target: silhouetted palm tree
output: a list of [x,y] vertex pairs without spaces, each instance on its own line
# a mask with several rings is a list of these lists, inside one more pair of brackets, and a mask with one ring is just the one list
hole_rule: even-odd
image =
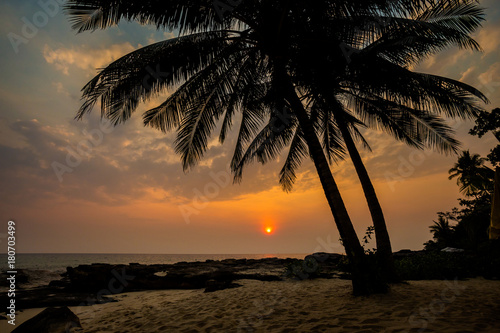
[[442,248],[446,247],[450,245],[453,237],[453,227],[450,226],[448,219],[441,215],[438,217],[438,221],[432,221],[435,223],[429,227],[437,244]]
[[[412,72],[408,68],[431,54],[451,45],[456,45],[476,50],[480,48],[468,34],[479,26],[483,16],[482,10],[469,1],[444,1],[439,5],[421,2],[422,8],[415,7],[415,11],[404,17],[394,16],[390,6],[379,7],[379,17],[373,12],[371,18],[365,14],[354,18],[359,26],[349,35],[340,34],[338,29],[321,29],[316,26],[335,26],[339,17],[330,16],[310,22],[315,28],[304,31],[303,46],[295,57],[304,63],[304,72],[294,71],[296,81],[309,88],[303,95],[319,104],[320,122],[319,132],[323,134],[323,145],[328,152],[332,147],[337,153],[342,140],[358,173],[369,207],[376,232],[377,252],[380,262],[390,281],[396,279],[392,256],[392,250],[384,216],[373,186],[354,142],[353,136],[368,145],[355,127],[364,123],[374,127],[382,128],[408,144],[418,148],[433,146],[444,152],[456,152],[459,144],[452,136],[453,132],[439,116],[443,114],[454,117],[471,118],[480,111],[471,101],[471,97],[478,97],[486,101],[485,97],[475,89],[460,82],[442,77]],[[281,182],[285,189],[290,189],[295,176],[293,168],[300,164],[298,159],[306,155],[294,153],[290,155],[290,168],[283,168]],[[333,50],[325,47],[322,41],[337,40],[341,47]]]
[[[208,140],[218,121],[222,122],[220,141],[224,141],[237,111],[242,111],[242,118],[232,166],[237,178],[241,177],[243,166],[254,159],[264,162],[277,156],[284,147],[290,145],[291,149],[282,172],[281,182],[287,188],[295,178],[294,171],[303,157],[309,155],[314,163],[348,255],[353,265],[353,285],[355,294],[370,292],[369,278],[363,273],[364,253],[327,162],[342,155],[342,141],[349,141],[346,130],[361,138],[355,125],[367,124],[386,128],[398,138],[418,146],[424,142],[441,144],[448,130],[441,121],[426,110],[427,103],[438,101],[444,105],[437,110],[453,116],[465,105],[465,114],[474,112],[471,97],[481,95],[468,86],[452,80],[409,72],[406,65],[420,58],[412,53],[428,54],[453,42],[466,46],[474,46],[467,33],[477,27],[475,20],[441,23],[406,24],[412,16],[430,15],[433,1],[324,1],[311,3],[302,0],[288,1],[243,1],[220,20],[212,1],[172,1],[146,0],[139,2],[123,1],[83,0],[68,2],[68,7],[75,28],[81,31],[105,28],[125,19],[180,31],[179,37],[139,49],[110,64],[85,86],[83,94],[84,100],[78,118],[89,112],[100,98],[102,115],[118,124],[128,119],[141,101],[161,92],[166,88],[178,88],[162,105],[144,113],[145,124],[164,131],[179,129],[175,148],[181,155],[184,168],[192,167],[204,154]],[[412,27],[418,31],[401,46],[401,40],[386,38],[391,27]],[[370,47],[364,49],[363,61],[349,61],[340,45],[363,45],[370,42]],[[332,96],[330,91],[324,96],[319,88],[333,77],[316,76],[321,70],[332,75],[344,97]],[[332,98],[339,99],[346,106],[354,106],[359,119],[334,103],[329,107]],[[395,17],[391,24],[373,25],[381,14]],[[326,68],[307,65],[312,55],[318,55],[317,64],[332,66]],[[402,90],[406,93],[402,103],[398,96]],[[331,45],[324,48],[324,36]],[[389,79],[395,70],[397,80]],[[339,118],[344,131],[337,128]],[[435,128],[440,128],[443,132],[437,136]],[[312,26],[311,22],[329,23]],[[372,71],[379,64],[382,70]],[[305,51],[310,44],[313,52]],[[445,1],[459,4],[465,1]]]
[[457,184],[460,188],[460,192],[467,196],[475,196],[482,195],[486,193],[491,193],[494,176],[494,171],[490,168],[484,165],[486,158],[482,158],[479,154],[470,154],[469,150],[462,152],[454,166],[454,167],[449,170],[449,180],[457,178]]
[[[181,154],[184,168],[188,169],[200,159],[206,150],[208,138],[218,120],[222,119],[222,129],[219,140],[224,141],[227,132],[232,125],[235,112],[242,110],[242,119],[232,165],[235,170],[245,145],[263,125],[268,131],[268,135],[275,134],[270,141],[285,147],[291,137],[289,130],[275,131],[275,123],[288,108],[293,116],[284,122],[289,128],[300,127],[315,165],[352,267],[354,294],[365,294],[373,291],[371,279],[363,269],[364,253],[348,214],[311,121],[287,73],[289,42],[294,27],[288,17],[290,2],[244,1],[220,22],[211,1],[144,1],[140,3],[124,1],[69,1],[67,8],[76,28],[80,31],[102,28],[118,23],[122,19],[136,20],[142,23],[151,23],[169,29],[177,29],[183,33],[180,37],[151,45],[131,53],[117,60],[104,69],[83,88],[84,102],[77,117],[81,118],[86,112],[90,112],[100,98],[102,115],[117,124],[128,119],[140,100],[144,100],[166,88],[180,86],[161,106],[145,112],[144,123],[164,131],[178,128],[176,151]],[[258,154],[262,159],[276,152],[263,145]]]

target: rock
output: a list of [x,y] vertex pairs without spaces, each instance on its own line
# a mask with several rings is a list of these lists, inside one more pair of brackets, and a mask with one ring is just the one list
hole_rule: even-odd
[[403,249],[401,250],[393,253],[394,260],[395,259],[400,259],[408,257],[412,257],[423,254],[426,252],[422,250],[418,251],[414,251],[407,249]]
[[465,251],[464,249],[460,249],[451,247],[446,247],[441,250],[441,252],[456,253],[460,253]]
[[25,322],[11,332],[14,333],[66,333],[70,332],[70,329],[74,327],[81,327],[79,318],[67,307],[55,308],[49,307],[34,317]]
[[319,263],[328,264],[332,264],[337,265],[340,261],[344,256],[340,254],[334,253],[317,252],[312,254],[305,257],[304,260],[312,259],[312,258],[316,260]]
[[[62,279],[51,282],[49,286],[16,292],[16,304],[18,309],[23,309],[39,307],[74,306],[88,305],[107,302],[115,300],[100,295],[111,295],[125,292],[147,290],[184,289],[204,289],[208,292],[239,286],[233,282],[242,279],[251,279],[263,281],[278,281],[283,280],[283,272],[286,266],[298,259],[262,258],[264,259],[240,259],[210,260],[194,262],[180,262],[173,264],[162,264],[148,265],[136,263],[125,265],[117,265],[97,263],[89,265],[80,265],[76,267],[67,267],[66,273],[62,274]],[[321,267],[322,277],[331,277],[336,264],[343,256],[338,254],[316,253],[310,258],[315,258]],[[6,293],[0,293],[0,305],[9,300]]]
[[204,291],[205,293],[218,291],[230,288],[234,288],[242,286],[240,284],[232,283],[229,281],[218,281],[213,279],[206,281],[206,287]]
[[[81,306],[106,303],[109,302],[116,302],[115,299],[95,294],[84,293],[78,292],[74,292],[64,289],[52,287],[41,287],[29,290],[22,290],[16,291],[16,308],[20,310],[24,309],[46,307],[69,306]],[[0,304],[7,304],[9,300],[7,293],[0,293]]]
[[7,320],[8,318],[6,316],[0,315],[0,320]]
[[67,287],[69,284],[69,282],[62,280],[54,280],[49,283],[49,287],[59,287],[57,288]]

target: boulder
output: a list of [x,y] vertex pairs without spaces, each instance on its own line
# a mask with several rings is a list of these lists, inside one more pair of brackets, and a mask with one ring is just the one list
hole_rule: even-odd
[[49,307],[37,315],[20,325],[11,332],[14,333],[66,333],[70,332],[70,329],[74,327],[81,327],[79,318],[67,307],[63,307],[57,308]]
[[451,247],[446,247],[441,250],[441,252],[456,253],[460,253],[465,251],[464,249],[460,249]]
[[340,261],[344,256],[340,254],[334,253],[317,252],[310,255],[308,255],[303,259],[305,260],[309,260],[313,259],[317,261],[318,263],[331,264],[335,265],[339,263]]
[[408,249],[403,249],[393,253],[394,260],[395,259],[401,259],[409,257],[412,257],[425,254],[425,251],[421,250],[417,251],[413,251]]
[[230,281],[218,281],[213,279],[209,279],[211,280],[206,281],[206,286],[204,291],[205,293],[232,288],[240,287],[242,285],[234,283]]

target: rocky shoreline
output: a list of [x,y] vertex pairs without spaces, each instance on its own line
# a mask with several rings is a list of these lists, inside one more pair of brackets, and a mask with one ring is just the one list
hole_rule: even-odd
[[[147,265],[135,263],[124,265],[103,264],[99,263],[69,267],[59,280],[52,281],[48,286],[16,291],[16,304],[18,309],[54,306],[83,306],[114,301],[110,295],[133,291],[176,289],[205,289],[205,293],[240,286],[236,281],[244,279],[250,279],[264,281],[278,281],[288,278],[301,278],[301,274],[312,273],[324,278],[333,278],[337,273],[335,269],[344,256],[338,254],[316,253],[305,257],[303,261],[287,258],[241,259],[207,260],[203,262],[180,262],[173,264],[167,264]],[[7,298],[6,293],[1,293],[0,302],[5,302]],[[309,265],[303,270],[301,265]],[[301,272],[294,271],[298,267]]]
[[[333,278],[350,278],[344,273],[337,270],[345,256],[339,254],[322,252],[308,255],[302,260],[287,258],[239,259],[207,260],[203,262],[180,262],[173,264],[158,264],[148,265],[133,263],[126,265],[118,265],[99,263],[74,267],[68,267],[59,280],[51,281],[49,285],[30,289],[22,289],[16,290],[16,306],[18,310],[33,308],[55,306],[83,306],[115,301],[109,295],[135,291],[177,289],[204,289],[206,293],[240,286],[236,281],[245,279],[265,281],[278,281],[290,278],[301,279],[306,279],[310,277]],[[404,250],[394,253],[396,259],[422,254],[422,251]],[[18,276],[21,282],[29,282],[20,269]],[[8,301],[7,293],[0,293],[0,303]],[[6,280],[0,276],[1,282]]]

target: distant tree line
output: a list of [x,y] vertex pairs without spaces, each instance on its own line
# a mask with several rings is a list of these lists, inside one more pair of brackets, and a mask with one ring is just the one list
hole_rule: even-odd
[[[482,157],[478,154],[471,154],[468,150],[462,152],[454,166],[449,171],[449,179],[456,179],[460,192],[466,197],[459,200],[459,207],[455,207],[449,212],[438,212],[438,218],[430,228],[433,239],[424,244],[426,250],[440,250],[447,247],[459,248],[472,251],[476,251],[482,246],[489,241],[488,231],[490,226],[495,180],[495,169],[486,165],[488,161],[494,167],[498,168],[500,164],[500,144],[497,144],[486,157]],[[468,133],[480,137],[491,131],[500,143],[500,108],[496,108],[491,112],[482,112],[477,119],[475,125]]]

